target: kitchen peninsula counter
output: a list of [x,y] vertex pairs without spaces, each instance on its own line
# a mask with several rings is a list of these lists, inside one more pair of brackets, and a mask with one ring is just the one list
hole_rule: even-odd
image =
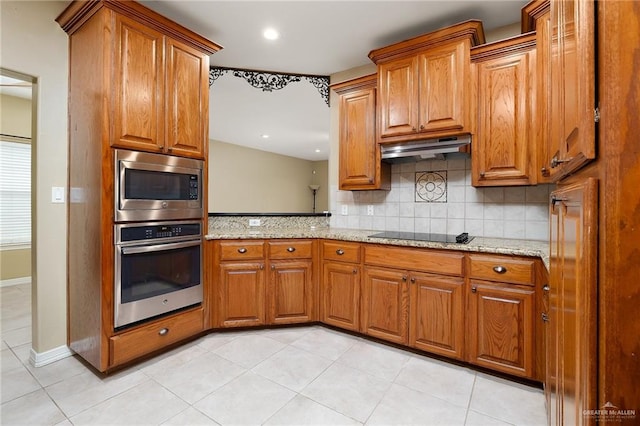
[[217,228],[210,228],[205,238],[208,240],[231,239],[326,239],[387,245],[450,250],[535,257],[541,258],[547,270],[549,270],[549,249],[548,242],[533,240],[476,237],[466,244],[420,241],[401,239],[374,238],[369,236],[380,231],[372,230],[361,230],[342,228],[321,227],[317,228],[264,228],[260,227],[256,229],[232,229],[228,230]]

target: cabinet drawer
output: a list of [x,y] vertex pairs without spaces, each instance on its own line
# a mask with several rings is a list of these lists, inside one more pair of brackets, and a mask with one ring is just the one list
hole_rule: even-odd
[[312,241],[288,240],[290,241],[272,241],[268,242],[270,259],[282,259],[305,258],[312,258]]
[[113,366],[119,365],[195,335],[199,333],[203,330],[203,309],[197,309],[197,310],[186,312],[167,318],[159,320],[144,326],[121,334],[110,338],[110,365]]
[[324,260],[334,260],[346,262],[359,263],[360,261],[360,255],[361,247],[359,243],[354,243],[335,241],[324,241],[322,251]]
[[449,275],[461,276],[463,274],[464,254],[457,252],[444,252],[431,249],[418,249],[371,245],[365,247],[365,263],[379,266]]
[[227,260],[252,260],[263,259],[265,254],[264,251],[264,241],[246,240],[248,241],[224,241],[220,242],[220,259],[224,261]]
[[535,263],[534,259],[514,258],[504,256],[470,255],[470,278],[512,283],[517,284],[521,284],[533,286],[535,282]]

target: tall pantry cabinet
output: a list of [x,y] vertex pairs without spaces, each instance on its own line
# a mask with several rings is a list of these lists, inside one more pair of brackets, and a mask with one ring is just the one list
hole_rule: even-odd
[[[640,3],[623,1],[551,0],[550,4],[549,27],[549,130],[545,169],[549,180],[558,183],[550,198],[550,279],[545,291],[543,320],[547,331],[547,369],[545,384],[550,424],[637,424],[640,395],[637,379],[640,375],[639,345],[640,323],[634,320],[640,298],[636,261],[640,248],[638,233],[640,154],[638,147],[640,96],[640,81],[637,77],[640,39]],[[525,9],[543,11],[545,1],[532,1]],[[538,24],[546,22],[542,12]]]
[[[206,159],[208,134],[208,79],[209,57],[221,47],[133,1],[95,0],[72,2],[56,20],[69,35],[69,115],[68,300],[68,344],[71,349],[100,371],[106,371],[204,330],[207,305],[169,316],[121,331],[114,330],[114,148],[122,148]],[[158,329],[171,328],[172,333],[158,336]]]

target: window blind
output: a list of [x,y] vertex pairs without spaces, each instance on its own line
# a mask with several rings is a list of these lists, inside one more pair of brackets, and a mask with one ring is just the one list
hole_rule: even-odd
[[19,143],[0,139],[0,248],[10,248],[11,246],[30,245],[31,241],[31,145],[27,143]]

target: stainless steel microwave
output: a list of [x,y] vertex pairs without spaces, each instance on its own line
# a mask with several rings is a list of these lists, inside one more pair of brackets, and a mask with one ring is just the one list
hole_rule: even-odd
[[194,219],[200,219],[203,215],[203,161],[199,160],[173,156],[124,150],[115,150],[115,222]]

